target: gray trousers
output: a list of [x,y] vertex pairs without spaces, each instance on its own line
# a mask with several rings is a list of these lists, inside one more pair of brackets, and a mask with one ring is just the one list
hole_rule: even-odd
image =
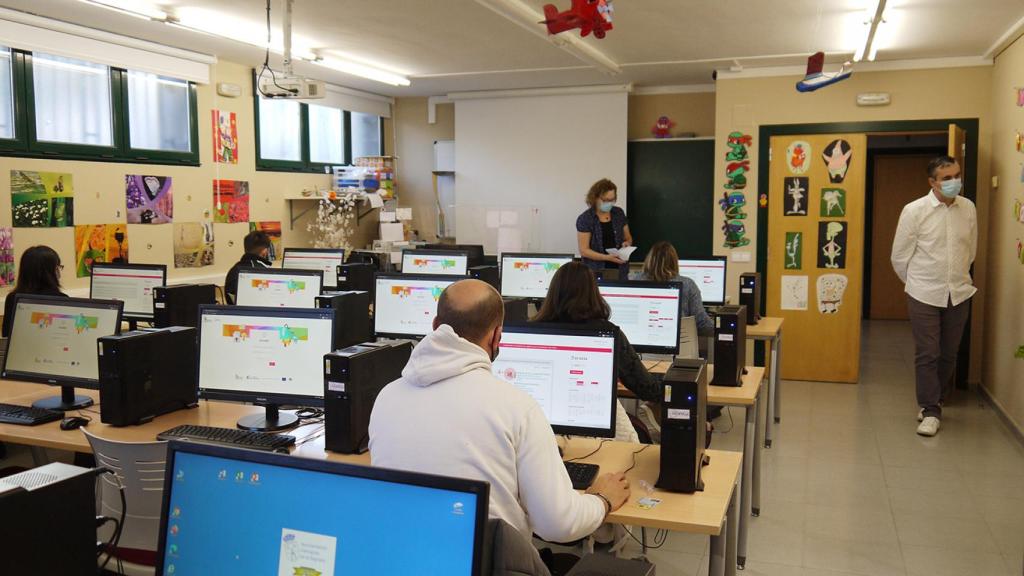
[[923,303],[908,295],[908,311],[915,343],[915,365],[916,393],[918,404],[924,411],[924,416],[941,417],[940,401],[944,400],[948,388],[951,384],[959,347],[970,310],[970,299],[954,306],[948,301],[948,307],[938,307]]

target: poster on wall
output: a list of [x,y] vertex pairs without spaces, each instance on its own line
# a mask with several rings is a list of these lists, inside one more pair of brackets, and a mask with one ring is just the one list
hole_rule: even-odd
[[237,122],[236,113],[212,109],[212,127],[213,141],[214,163],[238,164],[238,149]]
[[817,300],[819,312],[823,314],[838,314],[849,279],[843,274],[824,274],[818,277],[816,284]]
[[807,215],[807,200],[809,185],[809,178],[805,177],[786,177],[784,180],[785,196],[784,201],[784,215],[789,216],[803,216]]
[[780,307],[783,310],[807,310],[808,306],[808,276],[791,276],[785,275],[780,278],[781,282],[780,297],[781,298]]
[[13,227],[36,227],[40,228],[73,226],[74,187],[72,175],[68,173],[42,172],[16,170],[11,170],[10,175],[12,214]]
[[214,223],[243,223],[249,221],[249,185],[248,181],[230,180],[213,180],[213,189]]
[[786,159],[786,163],[791,173],[797,175],[801,175],[807,172],[810,167],[811,146],[808,142],[800,140],[792,142],[787,148]]
[[263,222],[249,222],[249,228],[250,232],[255,231],[259,231],[263,232],[269,236],[271,241],[271,245],[268,256],[271,261],[276,261],[279,257],[283,255],[282,248],[282,231],[281,222],[277,221],[265,221]]
[[802,255],[803,247],[802,232],[785,232],[785,247],[784,268],[788,270],[802,270]]
[[846,222],[838,221],[828,221],[826,222],[819,222],[817,264],[817,268],[838,269],[845,269],[847,239],[847,227]]
[[838,184],[843,182],[850,165],[852,154],[852,147],[846,140],[838,139],[829,143],[825,148],[822,154],[822,158],[827,169],[831,183]]
[[13,286],[15,279],[15,269],[13,245],[13,229],[9,227],[0,227],[0,287],[6,287]]
[[173,238],[174,264],[175,268],[188,268],[208,266],[214,264],[214,228],[212,223],[173,223]]
[[722,229],[725,239],[723,244],[724,248],[735,248],[748,245],[751,241],[746,236],[745,226],[743,221],[747,216],[745,209],[747,204],[744,190],[747,185],[746,174],[750,168],[748,148],[752,143],[752,136],[738,132],[733,132],[728,135],[727,144],[729,150],[726,154],[726,179],[725,190],[718,203],[724,218]]
[[820,210],[819,214],[821,218],[838,217],[842,217],[846,215],[846,190],[838,188],[823,188],[821,192]]
[[127,213],[127,222],[131,224],[164,224],[173,222],[173,205],[172,178],[168,177],[148,175],[126,175],[125,189]]
[[82,278],[90,276],[93,263],[128,263],[128,247],[127,228],[126,224],[117,224],[83,225],[75,225],[75,245],[76,277]]

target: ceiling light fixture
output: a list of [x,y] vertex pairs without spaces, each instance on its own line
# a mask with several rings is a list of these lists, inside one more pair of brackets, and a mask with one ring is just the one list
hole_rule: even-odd
[[327,56],[329,57],[320,57],[310,60],[312,63],[337,71],[388,84],[395,86],[408,86],[412,83],[407,77],[374,67],[348,60],[344,60]]
[[120,13],[126,15],[146,20],[166,21],[168,14],[151,3],[140,0],[79,0],[80,2]]
[[861,62],[866,54],[869,61],[874,61],[878,50],[876,42],[876,37],[880,26],[884,21],[884,16],[887,0],[875,0],[875,6],[867,8],[866,19],[863,25],[867,26],[864,42],[858,46],[853,59],[854,62]]

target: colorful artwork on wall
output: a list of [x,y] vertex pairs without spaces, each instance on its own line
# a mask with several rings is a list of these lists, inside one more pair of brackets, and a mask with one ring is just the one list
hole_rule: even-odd
[[819,312],[823,314],[834,314],[838,313],[848,284],[848,278],[844,274],[824,274],[818,277],[816,284],[817,298]]
[[236,113],[212,109],[212,127],[213,141],[214,163],[238,164],[238,142]]
[[843,182],[850,165],[852,154],[852,147],[846,140],[836,139],[829,143],[825,148],[822,154],[822,158],[826,166],[829,176],[830,182],[834,184],[838,184]]
[[749,152],[748,148],[752,143],[752,137],[739,132],[733,132],[728,135],[727,144],[729,150],[726,154],[726,178],[725,191],[719,202],[719,207],[723,213],[724,221],[722,228],[725,238],[723,246],[727,248],[735,248],[748,245],[751,241],[747,237],[743,221],[747,216],[744,209],[747,205],[745,195],[743,191],[747,185],[746,173],[750,170]]
[[15,282],[15,267],[13,245],[13,228],[7,227],[0,227],[0,287],[7,287],[12,286]]
[[10,175],[12,214],[13,227],[36,227],[40,228],[73,226],[74,188],[72,174],[64,173],[11,170]]
[[780,279],[781,281],[780,296],[780,308],[783,310],[807,310],[808,306],[808,276],[795,276],[783,275]]
[[255,231],[261,231],[265,233],[270,237],[271,245],[269,252],[269,260],[276,261],[279,257],[283,256],[282,247],[282,231],[281,222],[277,221],[265,221],[263,222],[250,222],[249,225],[250,232]]
[[784,199],[784,215],[789,216],[803,216],[807,215],[807,201],[809,185],[809,178],[805,177],[787,177],[783,179],[785,192]]
[[173,232],[174,268],[187,268],[208,266],[214,264],[214,228],[212,223],[173,223]]
[[128,248],[127,225],[122,223],[116,224],[84,225],[75,225],[75,244],[76,276],[80,278],[90,276],[93,263],[128,263]]
[[213,180],[213,189],[214,223],[240,223],[249,221],[249,185],[248,181],[230,180]]
[[845,269],[847,238],[847,223],[840,221],[819,222],[818,242],[817,267],[831,269]]
[[125,187],[127,214],[127,222],[133,224],[164,224],[173,222],[173,205],[172,178],[168,177],[148,175],[126,175],[126,183]]
[[819,213],[821,218],[842,217],[846,216],[846,190],[838,188],[822,188],[821,193],[820,209]]
[[807,172],[810,167],[810,160],[812,152],[810,144],[806,141],[798,140],[793,142],[787,147],[786,158],[786,164],[792,174],[801,175]]
[[785,237],[785,245],[784,268],[788,270],[802,270],[802,255],[803,247],[802,232],[786,232]]

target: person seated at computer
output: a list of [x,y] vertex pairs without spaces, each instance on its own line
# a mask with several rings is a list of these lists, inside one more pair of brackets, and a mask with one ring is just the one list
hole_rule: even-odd
[[48,246],[39,245],[28,248],[20,258],[15,287],[8,293],[5,302],[2,329],[2,335],[5,339],[10,336],[13,320],[15,296],[19,294],[24,294],[68,297],[61,290],[60,278],[63,267],[58,253]]
[[714,325],[703,304],[699,287],[693,280],[679,274],[679,258],[676,250],[672,244],[666,241],[659,241],[652,246],[645,258],[642,271],[631,272],[628,276],[630,280],[665,282],[673,281],[682,283],[682,317],[691,316],[695,318],[699,336],[714,336]]
[[228,304],[234,304],[236,299],[239,269],[244,267],[249,268],[270,268],[273,264],[269,259],[269,252],[271,245],[270,237],[266,233],[259,231],[254,231],[246,235],[243,242],[245,252],[238,263],[233,266],[227,274],[224,285],[225,297]]
[[553,431],[539,404],[525,392],[492,374],[492,362],[498,355],[504,312],[501,296],[490,285],[478,280],[464,280],[451,284],[440,296],[432,331],[414,349],[401,377],[380,391],[369,422],[369,447],[373,466],[483,480],[490,483],[490,517],[503,519],[529,539],[533,533],[546,540],[565,543],[587,536],[600,526],[608,514],[622,506],[630,495],[629,483],[621,473],[601,475],[584,494],[574,491],[560,456]]
[[[660,400],[662,393],[660,378],[650,374],[620,328],[609,321],[610,308],[601,295],[593,274],[587,266],[579,262],[571,262],[560,267],[551,280],[546,297],[537,314],[532,318],[531,322],[544,322],[582,324],[593,327],[615,331],[618,351],[616,358],[617,379],[640,399],[654,402]],[[616,440],[638,442],[638,436],[621,403],[617,401],[616,426]]]

